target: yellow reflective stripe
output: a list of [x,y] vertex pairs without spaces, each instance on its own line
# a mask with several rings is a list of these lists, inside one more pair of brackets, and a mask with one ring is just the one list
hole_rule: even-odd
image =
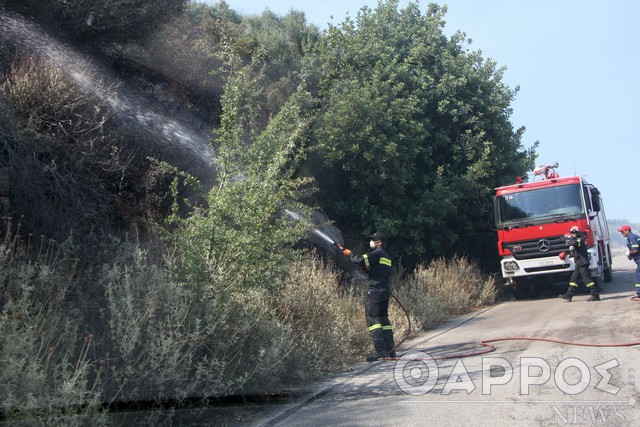
[[370,267],[369,261],[368,259],[368,255],[367,254],[363,255],[363,256],[365,264],[367,271]]
[[588,288],[594,286],[595,283],[593,282],[588,283],[590,284],[586,284],[587,289]]
[[371,326],[367,329],[370,331],[377,329],[381,329],[382,327],[382,325],[380,324],[375,324]]
[[640,287],[640,284],[635,284],[635,287]]
[[576,283],[571,282],[573,283],[569,283],[569,286],[578,287],[578,284]]
[[385,265],[391,267],[392,263],[392,261],[391,260],[387,258],[381,257],[379,261],[380,264]]
[[386,325],[388,326],[382,326],[382,330],[392,330],[392,326],[390,325]]

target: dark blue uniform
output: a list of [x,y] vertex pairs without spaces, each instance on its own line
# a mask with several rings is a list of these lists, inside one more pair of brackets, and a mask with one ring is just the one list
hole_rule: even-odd
[[585,233],[580,232],[571,236],[566,242],[573,248],[571,255],[574,260],[575,268],[570,280],[569,286],[578,286],[577,282],[580,277],[584,284],[589,288],[594,285],[589,268],[588,248],[586,242],[586,237]]
[[640,297],[640,236],[633,233],[630,233],[627,237],[627,246],[630,252],[635,251],[637,252],[628,256],[635,262],[637,266],[635,274],[635,285],[637,297]]
[[588,249],[586,241],[586,234],[574,226],[570,231],[570,235],[567,239],[566,243],[570,246],[570,256],[573,257],[575,268],[571,276],[567,292],[559,296],[566,301],[570,302],[578,287],[578,282],[580,278],[590,291],[591,296],[587,301],[600,301],[599,289],[592,278],[589,267],[589,260]]
[[390,297],[390,288],[389,281],[392,271],[392,262],[383,247],[378,247],[366,255],[356,255],[352,253],[350,257],[351,261],[357,264],[367,272],[369,277],[367,293],[365,300],[365,316],[369,332],[373,341],[375,353],[371,358],[395,357],[395,346],[392,328],[388,315],[388,308]]

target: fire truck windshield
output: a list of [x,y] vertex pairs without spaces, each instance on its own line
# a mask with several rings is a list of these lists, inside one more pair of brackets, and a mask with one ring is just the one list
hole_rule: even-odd
[[585,214],[581,194],[581,186],[577,184],[564,185],[532,190],[527,190],[501,195],[496,198],[496,222],[498,226],[517,226],[521,223],[552,221],[574,218]]

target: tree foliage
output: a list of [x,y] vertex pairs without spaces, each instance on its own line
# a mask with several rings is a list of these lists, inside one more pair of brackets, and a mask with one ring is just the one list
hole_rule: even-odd
[[234,50],[227,47],[220,53],[229,72],[222,101],[224,109],[214,148],[217,185],[209,191],[206,206],[196,208],[186,220],[174,219],[181,226],[170,236],[179,252],[180,264],[175,269],[178,279],[187,285],[205,289],[211,297],[220,297],[239,290],[254,288],[276,291],[282,287],[289,263],[295,255],[294,245],[309,233],[308,225],[286,214],[285,208],[298,209],[293,203],[300,195],[299,190],[309,180],[292,178],[303,154],[298,148],[306,137],[308,124],[300,116],[299,106],[305,104],[296,97],[285,106],[264,131],[257,131],[255,120],[255,106],[256,82],[249,68],[243,64]]
[[[215,57],[227,45],[233,49],[244,65],[252,65],[246,70],[255,81],[255,92],[253,96],[256,129],[264,129],[271,118],[275,116],[293,94],[300,83],[299,73],[308,47],[318,42],[320,35],[318,28],[307,23],[303,13],[292,11],[283,17],[267,11],[258,16],[250,16],[236,21],[234,13],[222,1],[202,22],[202,36],[197,44],[209,55]],[[226,75],[226,70],[223,65],[213,72],[217,75]]]
[[492,190],[506,176],[514,176],[532,168],[533,152],[524,149],[521,142],[523,129],[514,130],[509,120],[512,102],[517,92],[502,82],[503,69],[476,51],[469,51],[464,44],[465,35],[460,32],[448,39],[443,33],[445,8],[432,4],[423,15],[414,3],[398,11],[398,1],[380,2],[375,10],[364,7],[354,20],[348,18],[339,26],[330,26],[317,48],[317,56],[304,72],[307,87],[321,100],[313,135],[316,150],[312,170],[320,185],[320,204],[339,227],[351,234],[369,234],[380,228],[393,236],[397,253],[409,260],[428,259],[457,252],[479,251],[475,241],[489,237],[481,234]]

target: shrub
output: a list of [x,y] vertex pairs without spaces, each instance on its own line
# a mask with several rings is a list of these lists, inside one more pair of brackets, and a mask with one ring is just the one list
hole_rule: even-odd
[[314,253],[306,257],[300,258],[290,266],[286,286],[274,301],[277,310],[283,320],[291,325],[293,333],[289,350],[288,363],[291,367],[289,372],[293,379],[302,379],[343,368],[349,364],[355,355],[364,353],[371,344],[364,318],[363,299],[364,293],[357,289],[341,289],[338,283],[339,272],[333,266],[329,265]]
[[49,425],[61,423],[68,425],[83,425],[89,415],[93,426],[105,424],[105,417],[99,413],[100,405],[102,365],[96,363],[92,357],[94,346],[93,336],[82,332],[82,320],[77,309],[68,303],[67,295],[75,283],[75,262],[65,257],[54,257],[54,249],[50,244],[46,246],[46,252],[40,251],[40,261],[29,256],[29,242],[22,241],[17,233],[13,234],[9,223],[8,231],[0,245],[0,415],[14,425]]
[[[118,401],[133,406],[141,402],[171,402],[266,390],[279,384],[292,338],[290,326],[276,315],[266,291],[260,289],[228,290],[212,298],[175,283],[167,270],[136,244],[129,242],[112,242],[101,247],[108,250],[112,260],[99,270],[87,268],[80,275],[63,249],[29,247],[29,242],[22,242],[16,233],[6,237],[0,246],[0,415],[11,422],[80,424],[90,415],[90,425],[104,424],[106,415],[103,410]],[[98,259],[104,259],[107,254],[100,253]]]
[[119,260],[105,266],[99,286],[106,288],[107,302],[104,312],[104,320],[109,327],[104,346],[109,355],[109,370],[111,375],[109,386],[110,398],[125,402],[178,400],[228,395],[263,384],[270,385],[278,375],[284,347],[289,340],[289,333],[286,327],[275,320],[262,291],[229,292],[212,297],[197,293],[172,281],[167,271],[149,263],[145,253],[138,248],[133,248],[134,258],[132,263]]
[[442,258],[434,260],[428,265],[422,264],[418,265],[408,277],[400,283],[397,289],[398,294],[402,301],[406,301],[408,310],[411,314],[413,322],[418,329],[425,329],[459,314],[465,313],[477,307],[495,302],[497,295],[495,279],[484,275],[476,264],[467,258],[456,256],[449,260]]

